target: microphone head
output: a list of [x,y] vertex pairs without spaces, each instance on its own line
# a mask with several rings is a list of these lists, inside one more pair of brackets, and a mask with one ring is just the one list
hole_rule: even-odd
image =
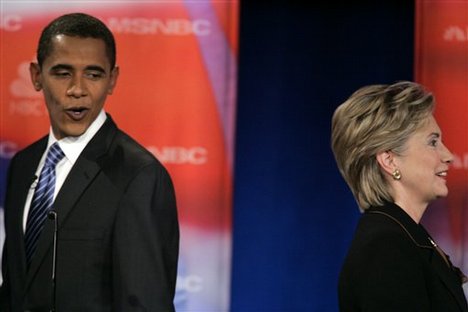
[[50,220],[56,220],[57,218],[57,214],[54,210],[50,210],[52,211],[49,211],[47,215]]

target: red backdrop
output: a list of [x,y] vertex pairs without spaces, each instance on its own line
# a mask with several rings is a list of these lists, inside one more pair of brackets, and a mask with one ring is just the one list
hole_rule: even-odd
[[[238,1],[206,1],[104,2],[65,1],[59,2],[7,2],[1,4],[0,63],[0,157],[7,162],[14,153],[48,132],[48,119],[41,93],[36,93],[29,80],[28,65],[34,58],[40,30],[51,20],[61,14],[77,11],[89,13],[102,19],[115,34],[117,45],[117,62],[120,67],[120,76],[115,93],[110,96],[105,108],[113,116],[120,128],[134,137],[158,157],[168,169],[175,183],[181,226],[181,252],[176,301],[177,311],[224,311],[228,309],[230,277],[233,137],[234,131],[238,10]],[[1,166],[3,177],[7,166]],[[3,199],[4,185],[0,185]]]
[[433,92],[437,100],[436,117],[443,133],[443,140],[454,155],[454,162],[449,173],[448,181],[449,193],[447,198],[436,203],[427,211],[424,221],[445,251],[451,255],[452,262],[461,267],[465,273],[468,272],[468,1],[418,0],[416,4],[416,33],[415,66],[416,80],[420,82]]

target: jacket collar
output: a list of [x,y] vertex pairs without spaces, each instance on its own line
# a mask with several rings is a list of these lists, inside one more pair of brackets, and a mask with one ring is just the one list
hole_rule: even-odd
[[377,207],[372,207],[365,211],[366,214],[379,214],[384,215],[391,219],[395,222],[407,233],[410,238],[418,247],[427,248],[432,248],[432,246],[429,235],[422,225],[415,222],[401,207],[394,203],[386,202],[383,206]]

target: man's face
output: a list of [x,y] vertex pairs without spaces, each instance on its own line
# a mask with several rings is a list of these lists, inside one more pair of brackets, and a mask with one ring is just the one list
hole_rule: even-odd
[[105,42],[99,39],[72,37],[64,35],[57,35],[53,40],[53,48],[51,54],[45,59],[41,69],[37,63],[32,63],[30,67],[31,79],[36,90],[43,92],[50,119],[51,126],[56,139],[61,139],[68,136],[81,136],[96,118],[104,105],[107,95],[111,94],[115,86],[119,72],[117,67],[111,70],[109,61],[106,54]]

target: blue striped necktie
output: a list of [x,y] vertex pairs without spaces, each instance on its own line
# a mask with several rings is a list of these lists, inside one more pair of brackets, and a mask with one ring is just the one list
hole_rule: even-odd
[[65,155],[56,141],[50,148],[48,152],[44,166],[41,171],[40,177],[34,193],[29,212],[26,226],[25,241],[27,263],[30,264],[33,255],[35,251],[38,239],[44,225],[44,222],[51,207],[53,202],[55,187],[56,176],[55,172],[55,168],[58,163]]

